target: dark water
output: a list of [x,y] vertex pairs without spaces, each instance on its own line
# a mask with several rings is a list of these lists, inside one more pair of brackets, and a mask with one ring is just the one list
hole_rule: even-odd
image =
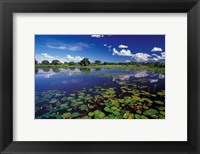
[[[88,89],[94,89],[98,87],[104,88],[106,89],[111,88],[115,88],[116,97],[120,96],[121,90],[123,86],[127,86],[136,85],[142,90],[151,94],[155,94],[158,92],[165,90],[165,76],[161,74],[150,72],[146,70],[142,70],[138,71],[134,70],[114,69],[84,69],[72,68],[70,69],[40,69],[36,70],[35,75],[35,91],[37,97],[41,97],[40,93],[41,94],[46,92],[55,90],[63,94],[61,98],[65,96],[67,97],[71,94],[73,94],[83,90],[87,91],[85,93],[90,93],[91,95],[95,95],[89,92]],[[49,112],[49,110],[45,107],[49,105],[48,100],[41,102],[37,102],[38,99],[36,99],[36,117]],[[60,109],[59,113],[65,113],[65,110],[61,111]],[[51,103],[51,108],[55,107],[55,105]]]
[[164,75],[159,74],[146,71],[147,70],[136,71],[132,70],[114,69],[96,69],[98,70],[93,69],[81,70],[77,68],[73,69],[63,69],[55,70],[49,69],[48,71],[46,70],[39,69],[35,76],[35,91],[37,92],[41,92],[47,90],[64,90],[69,94],[74,92],[75,91],[80,90],[83,88],[91,88],[95,86],[111,87],[116,86],[122,85],[126,82],[132,83],[136,83],[140,85],[147,85],[148,87],[148,91],[151,92],[155,91],[156,92],[161,90],[165,90],[165,79]]

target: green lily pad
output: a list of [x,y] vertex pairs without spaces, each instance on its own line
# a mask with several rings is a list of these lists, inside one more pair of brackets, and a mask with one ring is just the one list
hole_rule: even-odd
[[89,116],[91,117],[95,114],[93,112],[89,112],[88,115]]
[[148,98],[143,98],[139,101],[144,102],[152,103],[153,101]]
[[141,115],[140,118],[143,119],[147,119],[149,118],[144,115]]
[[78,117],[80,114],[81,113],[75,112],[74,112],[70,115],[73,117]]
[[164,105],[164,102],[160,101],[154,101],[155,103],[160,105]]
[[72,108],[68,108],[70,109],[67,109],[67,111],[72,111]]
[[87,106],[87,105],[84,104],[80,106],[80,110],[84,111],[88,111],[89,110]]
[[158,114],[159,119],[165,119],[165,116],[161,114]]
[[55,103],[59,100],[55,99],[51,99],[53,100],[49,101],[49,103]]
[[68,104],[61,104],[60,107],[63,108],[69,108]]
[[165,107],[162,106],[157,109],[162,111],[165,110]]
[[165,116],[165,112],[164,111],[160,111],[160,115],[161,114]]
[[153,109],[149,109],[144,112],[143,113],[144,115],[151,116],[155,115],[159,112],[157,110]]
[[106,112],[110,112],[112,110],[110,108],[106,106],[104,109]]
[[105,113],[102,112],[98,110],[95,110],[94,113],[94,118],[97,119],[103,119],[105,117]]
[[66,119],[71,117],[71,113],[69,111],[68,113],[64,113],[62,116],[62,118]]
[[82,119],[91,119],[91,117],[87,116],[83,116]]
[[141,110],[137,110],[136,113],[141,114],[142,114]]
[[140,115],[139,114],[135,114],[135,119],[140,119]]
[[134,118],[134,114],[129,112],[128,110],[123,116],[124,119],[133,119]]

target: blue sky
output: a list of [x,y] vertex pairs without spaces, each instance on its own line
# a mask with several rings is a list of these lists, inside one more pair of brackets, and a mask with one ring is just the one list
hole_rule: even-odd
[[40,62],[43,60],[49,60],[50,62],[55,59],[59,60],[62,62],[69,62],[71,61],[78,62],[84,58],[89,58],[90,61],[100,60],[103,62],[128,62],[132,61],[137,62],[155,62],[159,61],[164,62],[165,60],[165,35],[101,35],[96,35],[35,35],[35,58]]

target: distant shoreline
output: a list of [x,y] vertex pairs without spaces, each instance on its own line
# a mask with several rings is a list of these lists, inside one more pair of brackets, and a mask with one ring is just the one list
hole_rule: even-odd
[[118,64],[106,65],[96,65],[92,64],[87,66],[75,65],[59,64],[60,65],[45,64],[47,65],[41,64],[36,64],[35,67],[35,69],[38,69],[53,68],[51,69],[56,68],[73,68],[86,69],[105,68],[110,69],[117,68],[122,69],[139,70],[146,70],[157,73],[164,74],[165,74],[165,67],[153,66],[151,66],[143,64],[132,64],[122,65]]

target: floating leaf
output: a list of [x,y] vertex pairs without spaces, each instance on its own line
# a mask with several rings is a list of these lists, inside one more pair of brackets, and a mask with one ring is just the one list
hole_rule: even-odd
[[165,119],[165,116],[161,114],[158,114],[159,119]]
[[49,101],[49,103],[55,103],[59,100],[55,99],[51,99],[53,100]]
[[140,115],[139,114],[135,114],[135,119],[140,119]]
[[165,110],[165,107],[162,106],[157,109],[162,111]]
[[88,115],[89,116],[91,117],[95,114],[93,112],[89,112]]
[[149,118],[144,115],[141,115],[140,118],[143,119],[147,119]]
[[84,104],[80,106],[80,110],[84,111],[88,111],[88,109],[87,105]]
[[98,110],[95,110],[94,113],[94,118],[97,119],[103,119],[105,117],[105,113],[102,112]]
[[160,111],[160,114],[165,115],[165,112],[164,111]]
[[64,113],[62,116],[64,119],[69,118],[71,117],[71,113],[70,112],[68,113]]
[[155,115],[159,112],[157,110],[153,109],[149,109],[144,112],[143,113],[144,115],[151,116]]
[[139,101],[144,102],[152,103],[154,101],[152,101],[148,98],[143,98]]
[[60,107],[63,108],[68,108],[69,107],[68,104],[61,104]]
[[160,101],[154,101],[155,103],[160,105],[164,105],[164,102]]
[[134,118],[134,114],[129,112],[128,110],[123,116],[123,118],[128,119],[133,119]]
[[72,117],[76,117],[80,115],[81,114],[77,112],[73,112],[71,115]]

